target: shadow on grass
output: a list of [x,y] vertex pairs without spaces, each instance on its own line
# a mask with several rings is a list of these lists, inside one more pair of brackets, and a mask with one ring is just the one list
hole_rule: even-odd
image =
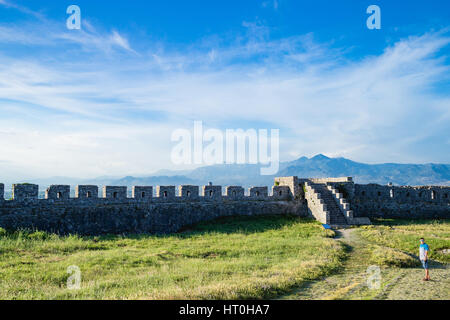
[[[295,216],[263,215],[265,216],[231,216],[218,218],[207,222],[203,222],[193,225],[183,227],[178,233],[166,234],[108,234],[96,236],[61,235],[60,238],[76,237],[84,241],[92,241],[95,243],[129,239],[132,240],[158,239],[166,239],[175,238],[184,239],[209,234],[249,234],[260,233],[272,230],[278,230],[296,223],[301,222],[306,226],[312,228],[319,224],[313,219],[302,218]],[[21,230],[8,233],[7,237],[13,238],[20,237],[31,239],[36,239],[37,234],[41,240],[49,239],[59,235],[39,231]]]
[[108,240],[114,241],[119,237],[127,239],[132,239],[139,240],[151,238],[164,239],[172,238],[185,239],[211,234],[244,234],[246,235],[266,232],[272,230],[278,230],[300,222],[305,226],[310,228],[314,228],[319,225],[316,220],[294,216],[263,215],[265,216],[236,216],[222,217],[209,221],[183,227],[177,233],[169,234],[131,234],[122,236],[110,235],[106,235],[99,238],[103,241]]
[[441,218],[441,219],[437,218],[427,219],[393,219],[377,218],[373,218],[375,219],[371,219],[373,224],[375,225],[382,226],[409,226],[419,224],[431,225],[436,224],[442,224],[449,223],[449,221],[450,220]]
[[[434,227],[440,228],[441,227],[446,228],[450,223],[449,219],[440,219],[436,218],[426,219],[383,219],[373,219],[373,224],[376,226],[387,227],[393,232],[400,229],[399,227],[412,227],[404,230],[410,233],[408,234],[409,239],[404,239],[410,243],[406,246],[411,250],[411,239],[416,238],[417,242],[417,253],[419,249],[418,245],[420,237],[424,236],[424,233],[430,233],[431,235],[429,241],[433,243],[434,241],[434,249],[431,245],[431,251],[438,260],[430,260],[430,263],[438,268],[445,268],[445,265],[449,265],[446,261],[446,253],[442,252],[446,249],[449,249],[448,244],[448,239],[445,234],[447,231],[443,231],[442,235],[433,233],[432,231]],[[417,255],[407,251],[404,249],[402,252],[419,261],[419,259]],[[416,225],[426,226],[426,229],[419,231],[414,231]]]
[[[447,265],[436,260],[430,259],[428,260],[430,269],[447,269]],[[419,256],[405,251],[400,251],[407,255],[416,260],[417,261],[417,265],[412,268],[422,268],[422,264],[421,264]]]
[[[346,266],[345,264],[348,260],[355,249],[350,245],[344,242],[341,242],[343,249],[345,253],[341,261],[342,262],[340,266],[330,269],[327,273],[320,277],[316,279],[311,280],[307,280],[302,283],[298,285],[294,285],[292,288],[281,295],[276,298],[278,299],[282,299],[287,296],[292,296],[307,290],[317,283],[325,280],[327,277],[342,274],[344,274],[346,270]],[[341,239],[340,231],[335,231],[336,235],[335,239]]]
[[222,217],[208,222],[204,222],[189,226],[184,227],[176,234],[182,236],[199,235],[209,233],[218,233],[233,234],[237,233],[244,234],[258,233],[270,230],[277,230],[301,221],[306,224],[314,225],[318,223],[311,219],[301,218],[294,216],[284,216],[269,215],[265,216],[242,216]]

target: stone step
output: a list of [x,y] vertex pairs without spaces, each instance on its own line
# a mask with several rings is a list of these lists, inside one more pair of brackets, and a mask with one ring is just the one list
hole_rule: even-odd
[[347,221],[341,208],[337,202],[335,197],[332,192],[325,184],[321,184],[309,183],[309,186],[312,188],[313,192],[317,193],[324,204],[325,204],[330,216],[330,224],[337,226],[343,226],[347,227],[348,225]]

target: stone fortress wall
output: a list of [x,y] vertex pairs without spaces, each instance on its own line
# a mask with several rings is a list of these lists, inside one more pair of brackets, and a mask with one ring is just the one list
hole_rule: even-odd
[[[246,196],[244,188],[237,186],[227,186],[223,195],[221,186],[179,186],[157,186],[154,191],[153,186],[136,186],[132,188],[132,198],[127,197],[127,187],[111,186],[104,186],[99,197],[99,187],[92,185],[76,186],[74,199],[70,196],[71,186],[63,185],[53,185],[46,189],[45,199],[38,199],[39,186],[31,184],[15,184],[12,189],[13,199],[4,200],[4,185],[0,183],[0,227],[7,229],[35,229],[65,234],[93,235],[111,233],[172,233],[192,224],[226,216],[249,215],[295,215],[305,217],[327,217],[327,209],[318,193],[312,196],[309,184],[324,184],[331,190],[345,216],[350,219],[367,218],[383,217],[388,218],[450,218],[450,187],[405,187],[355,184],[352,178],[303,179],[296,177],[275,177],[275,184],[270,192],[268,187],[252,187]],[[315,199],[315,206],[311,203],[311,199]]]
[[113,202],[127,200],[158,202],[201,201],[234,201],[238,200],[257,201],[287,201],[292,200],[292,195],[288,186],[273,186],[269,196],[269,187],[255,187],[249,188],[249,195],[245,195],[245,188],[238,186],[228,186],[224,195],[222,191],[223,187],[219,186],[210,185],[202,187],[201,192],[199,186],[185,185],[180,186],[178,189],[174,186],[156,186],[156,197],[154,197],[153,186],[132,186],[132,198],[127,198],[128,191],[126,186],[104,186],[101,190],[101,197],[99,197],[99,190],[98,186],[92,185],[79,185],[75,187],[75,198],[70,198],[71,187],[68,185],[53,185],[47,188],[45,195],[45,199],[39,199],[39,186],[34,184],[14,184],[12,187],[12,199],[8,200],[4,200],[4,184],[0,184],[0,201],[3,205],[9,203],[16,204],[26,202],[30,203],[32,202],[53,203],[57,202],[74,201],[82,202],[87,201],[92,204],[93,202],[104,203],[105,200]]
[[39,186],[31,184],[17,184],[12,187],[13,199],[4,200],[4,185],[0,183],[0,227],[11,230],[24,229],[40,230],[65,234],[78,234],[85,235],[135,233],[170,233],[178,231],[185,226],[226,216],[245,215],[289,215],[308,216],[307,208],[303,202],[294,202],[288,186],[274,186],[270,195],[267,187],[255,187],[249,189],[249,196],[245,195],[245,189],[239,186],[229,186],[222,195],[222,187],[212,185],[200,187],[187,185],[177,188],[173,186],[157,186],[155,197],[152,186],[136,186],[132,188],[132,198],[127,198],[127,187],[103,186],[100,198],[98,186],[91,185],[75,186],[75,198],[70,197],[70,185],[52,185],[46,190],[45,199],[38,199]]
[[[415,219],[450,218],[450,186],[400,186],[369,184],[365,185],[361,184],[356,184],[351,177],[335,178],[303,179],[296,177],[284,177],[275,179],[276,184],[282,186],[288,186],[293,194],[294,199],[303,199],[308,198],[311,203],[311,199],[305,194],[305,184],[311,183],[326,185],[336,189],[350,206],[352,213],[355,218],[394,218]],[[316,209],[314,206],[309,205],[309,214],[313,215],[312,211]]]
[[350,202],[355,212],[360,216],[387,218],[450,218],[450,187],[438,186],[421,186],[417,187],[405,186],[385,186],[374,184],[364,185],[354,184],[354,194]]

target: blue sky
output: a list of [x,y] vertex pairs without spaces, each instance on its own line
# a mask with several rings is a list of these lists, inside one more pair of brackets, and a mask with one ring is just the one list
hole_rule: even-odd
[[[405,163],[450,162],[449,34],[450,6],[449,1],[295,1],[291,0],[211,1],[28,1],[0,0],[0,174],[7,178],[19,177],[70,176],[88,177],[106,175],[147,174],[162,168],[183,169],[170,163],[171,133],[178,128],[192,129],[194,120],[202,120],[205,126],[219,129],[280,128],[282,161],[322,153],[331,156],[341,156],[364,162],[400,162]],[[66,30],[66,8],[72,4],[79,5],[82,15],[82,30]],[[370,30],[366,27],[367,7],[374,3],[381,8],[382,30]]]

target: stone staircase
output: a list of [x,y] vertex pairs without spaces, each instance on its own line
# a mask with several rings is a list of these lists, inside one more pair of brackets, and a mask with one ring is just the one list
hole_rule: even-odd
[[334,199],[338,206],[341,210],[348,223],[350,224],[354,221],[354,217],[353,212],[354,211],[350,210],[350,205],[345,198],[343,194],[339,193],[339,191],[332,186],[331,185],[327,185],[327,189],[330,191],[333,196]]
[[354,218],[352,209],[350,211],[350,205],[346,200],[341,193],[340,193],[332,186],[325,183],[315,183],[311,181],[307,181],[305,184],[305,197],[308,203],[308,207],[314,217],[322,223],[330,225],[333,229],[349,227],[351,225],[370,225],[371,223],[368,218]]
[[338,205],[333,194],[332,193],[325,184],[310,183],[311,188],[317,193],[320,194],[320,198],[326,206],[326,210],[329,214],[329,221],[326,223],[334,227],[345,227],[349,225],[341,209]]

